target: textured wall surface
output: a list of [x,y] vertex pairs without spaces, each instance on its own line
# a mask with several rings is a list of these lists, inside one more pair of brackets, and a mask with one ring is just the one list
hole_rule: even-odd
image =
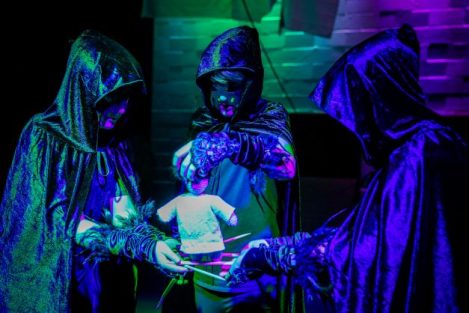
[[[297,31],[279,31],[280,2],[276,4],[271,12],[256,24],[261,36],[261,40],[291,100],[286,98],[272,72],[267,57],[263,55],[265,71],[264,97],[282,102],[292,115],[292,126],[296,142],[301,179],[303,229],[314,229],[339,208],[348,207],[356,200],[360,184],[355,178],[367,170],[361,166],[358,145],[353,136],[320,112],[307,98],[317,81],[337,59],[351,46],[382,29],[390,27],[397,27],[406,22],[416,27],[421,43],[421,83],[427,94],[429,106],[440,114],[458,118],[459,125],[467,125],[469,118],[469,0],[340,0],[335,26],[331,38],[324,38]],[[152,78],[152,148],[154,160],[148,176],[152,179],[152,191],[157,204],[164,203],[176,194],[176,181],[171,172],[170,165],[173,152],[186,141],[186,133],[191,114],[202,101],[200,93],[195,84],[195,74],[202,51],[213,38],[228,28],[249,23],[223,19],[182,18],[176,19],[154,19],[153,65]],[[148,274],[146,290],[151,294],[150,301],[140,301],[140,306],[153,307],[161,279]],[[177,302],[184,298],[190,299],[191,293],[174,292],[173,296]]]
[[[324,38],[297,31],[284,31],[279,34],[279,19],[281,5],[279,0],[271,12],[256,24],[266,51],[291,100],[287,99],[273,73],[265,53],[263,57],[265,70],[264,97],[282,102],[292,114],[320,113],[307,98],[317,81],[340,55],[353,45],[382,29],[399,26],[406,21],[416,28],[421,44],[421,83],[428,96],[428,105],[440,114],[451,116],[469,116],[469,0],[398,0],[394,1],[376,0],[340,0],[335,26],[331,38]],[[173,191],[174,183],[169,167],[172,152],[184,142],[190,115],[202,100],[194,79],[201,52],[216,35],[229,28],[249,23],[225,19],[183,18],[173,19],[154,19],[154,36],[152,124],[153,151],[156,157],[154,178],[155,188],[162,191],[161,196]]]

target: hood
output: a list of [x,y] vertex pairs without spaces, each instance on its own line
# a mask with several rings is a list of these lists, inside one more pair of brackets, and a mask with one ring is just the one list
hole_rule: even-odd
[[425,98],[418,82],[419,78],[419,44],[415,31],[407,24],[398,29],[391,29],[380,32],[353,47],[341,57],[321,79],[309,97],[313,101],[328,114],[339,121],[357,135],[362,145],[366,160],[373,164],[384,160],[397,145],[417,130],[420,121],[427,119],[433,119],[437,116],[425,106]]
[[259,41],[259,35],[256,29],[246,26],[240,26],[228,30],[215,38],[202,53],[200,64],[198,68],[196,80],[197,84],[203,93],[205,104],[209,109],[214,117],[220,117],[216,111],[211,107],[209,85],[210,77],[215,71],[224,70],[239,70],[247,72],[252,76],[252,82],[245,90],[238,117],[246,116],[255,111],[262,92],[263,84],[264,71],[262,63],[260,46]]
[[92,152],[96,151],[98,124],[98,118],[96,108],[97,103],[108,94],[124,88],[128,88],[137,93],[144,93],[145,89],[143,77],[140,65],[127,49],[112,39],[96,31],[86,29],[73,43],[68,59],[66,71],[60,88],[53,105],[44,113],[36,117],[37,123],[49,129],[80,150],[87,152]]

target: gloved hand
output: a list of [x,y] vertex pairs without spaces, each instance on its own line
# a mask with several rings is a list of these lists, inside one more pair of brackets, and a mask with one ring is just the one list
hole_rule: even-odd
[[89,259],[93,260],[105,259],[107,255],[113,255],[124,256],[130,259],[142,261],[150,263],[161,269],[167,276],[172,276],[172,272],[181,273],[187,272],[187,268],[176,265],[181,262],[181,258],[170,248],[168,239],[164,234],[154,227],[146,223],[142,223],[135,226],[130,226],[123,228],[119,228],[104,224],[97,223],[88,219],[82,219],[79,224],[76,236],[77,243],[85,247],[90,249],[92,253]]
[[193,142],[190,151],[192,158],[192,162],[196,169],[196,173],[203,177],[207,176],[210,170],[218,165],[223,159],[228,158],[235,164],[241,165],[249,169],[257,169],[263,161],[269,158],[272,163],[278,164],[280,159],[284,158],[288,153],[284,153],[274,148],[279,144],[279,139],[275,136],[265,134],[261,135],[256,135],[245,132],[235,131],[228,132],[208,133],[203,132],[199,134]]
[[190,152],[192,156],[192,163],[196,169],[196,175],[203,177],[207,177],[211,169],[219,165],[219,163],[226,158],[230,158],[235,152],[239,150],[239,143],[235,140],[230,138],[227,132],[209,133],[203,132],[198,134],[193,143]]
[[208,176],[211,169],[217,166],[220,162],[229,157],[238,149],[234,140],[231,140],[227,133],[223,132],[215,133],[200,132],[194,140],[187,143],[174,153],[172,162],[174,174],[186,183],[196,180],[196,176],[203,178]]
[[189,142],[175,152],[173,159],[173,165],[175,173],[179,178],[187,182],[194,180],[194,176],[207,177],[211,169],[217,166],[226,158],[230,158],[235,164],[239,164],[245,166],[258,166],[262,160],[264,149],[263,141],[261,137],[233,131],[229,133],[225,132],[219,132],[213,133],[203,132],[199,133],[195,139]]
[[269,149],[266,149],[263,161],[260,166],[265,173],[271,178],[277,180],[288,180],[293,179],[296,174],[296,160],[294,156],[293,148],[291,144],[281,138],[278,138],[278,141],[275,145],[275,141],[272,145],[269,145]]
[[267,239],[256,247],[247,247],[234,262],[225,278],[230,286],[236,285],[259,277],[265,273],[271,274],[280,273],[292,274],[294,281],[302,287],[310,295],[318,292],[329,296],[332,287],[329,276],[326,252],[329,243],[337,228],[329,227],[322,227],[310,234],[302,232],[299,232],[292,236],[279,237]]
[[283,245],[268,246],[265,240],[263,242],[257,241],[248,244],[247,248],[243,249],[240,255],[232,265],[228,273],[225,277],[229,286],[237,285],[258,278],[264,274],[271,274],[271,275],[290,272],[296,266],[295,257],[295,252],[293,246]]
[[294,178],[296,168],[296,161],[293,155],[291,145],[284,140],[275,136],[266,134],[258,135],[237,131],[232,131],[228,132],[220,132],[212,133],[202,132],[198,134],[196,138],[176,151],[173,157],[173,165],[176,175],[181,179],[187,182],[193,181],[195,176],[204,177],[208,176],[211,169],[219,165],[225,158],[229,158],[233,163],[241,165],[251,170],[261,168],[272,178],[281,180]]

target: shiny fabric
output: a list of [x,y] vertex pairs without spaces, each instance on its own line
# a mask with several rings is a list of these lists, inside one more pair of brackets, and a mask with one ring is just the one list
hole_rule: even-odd
[[[116,42],[99,33],[89,30],[82,33],[72,45],[65,75],[54,103],[43,113],[33,116],[22,131],[8,176],[1,204],[0,243],[2,250],[0,258],[0,305],[2,312],[68,312],[70,308],[70,296],[72,269],[72,245],[79,217],[83,209],[93,173],[96,167],[98,120],[96,105],[107,94],[123,88],[131,88],[142,92],[144,87],[141,70],[137,62],[126,49]],[[135,179],[125,179],[134,176],[130,162],[124,154],[125,146],[116,142],[115,157],[128,191],[138,203],[139,195]]]
[[[288,114],[281,104],[266,100],[261,98],[263,74],[264,72],[261,58],[257,31],[247,26],[243,26],[229,29],[214,40],[203,53],[197,74],[197,83],[206,97],[205,105],[200,107],[193,115],[191,133],[195,137],[200,131],[213,132],[232,130],[254,135],[266,134],[280,136],[293,145]],[[229,122],[224,121],[211,106],[209,94],[206,83],[207,76],[215,71],[225,69],[241,69],[253,73],[254,77],[253,89],[249,91],[249,101],[243,107],[243,112],[233,120]],[[299,207],[298,174],[294,180],[289,182],[278,182],[282,191],[278,194],[284,202],[281,206],[283,214],[279,219],[282,225],[282,234],[293,234],[299,227]]]
[[[246,26],[242,26],[227,30],[212,41],[202,55],[197,74],[197,83],[205,96],[205,105],[199,108],[193,116],[191,133],[194,138],[199,132],[237,131],[251,135],[271,135],[281,137],[293,145],[293,139],[291,133],[288,114],[281,104],[269,101],[261,98],[264,71],[261,58],[258,35],[255,29]],[[210,103],[209,75],[219,70],[241,70],[251,74],[252,82],[245,91],[244,96],[237,115],[229,121],[223,118]],[[300,228],[298,173],[292,181],[277,181],[266,184],[277,190],[268,190],[257,196],[252,185],[250,189],[250,195],[246,194],[245,198],[257,198],[258,203],[262,197],[278,197],[271,203],[278,203],[275,208],[276,219],[274,223],[278,225],[282,236],[292,234]],[[282,311],[294,310],[295,300],[289,281],[287,285],[278,282],[279,294],[284,294]],[[239,173],[234,175],[243,175],[234,168],[219,175],[225,181],[229,181],[228,173]],[[249,171],[251,176],[258,174],[262,180],[266,175],[259,169]],[[236,207],[235,203],[230,203],[229,199],[237,195],[222,195],[225,200]],[[247,242],[241,241],[236,244],[241,246]],[[262,225],[256,225],[251,228],[258,228]],[[253,234],[254,237],[261,234]],[[264,210],[271,210],[271,207]],[[272,200],[267,198],[267,202]]]
[[264,72],[262,64],[260,47],[259,42],[259,35],[256,29],[245,26],[231,28],[215,38],[208,46],[202,54],[200,63],[198,68],[196,82],[203,92],[206,106],[212,116],[217,119],[223,120],[221,114],[216,110],[211,102],[211,95],[209,81],[210,77],[215,71],[226,70],[238,70],[243,71],[247,74],[252,76],[252,81],[246,87],[242,95],[237,114],[239,119],[246,119],[253,120],[253,115],[258,115],[257,106],[253,104],[259,101],[262,92]]
[[377,170],[359,204],[345,215],[330,243],[326,253],[332,285],[332,298],[337,312],[467,312],[468,258],[463,256],[465,232],[469,207],[469,158],[468,147],[454,131],[440,122],[438,117],[425,107],[425,98],[418,83],[419,43],[412,28],[406,25],[398,29],[387,30],[377,34],[354,47],[341,57],[321,80],[309,97],[324,110],[355,133],[362,143],[367,159],[375,165]]

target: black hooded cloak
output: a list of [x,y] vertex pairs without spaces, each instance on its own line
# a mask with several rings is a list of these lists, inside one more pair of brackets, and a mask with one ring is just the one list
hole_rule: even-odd
[[[118,43],[99,33],[89,30],[82,33],[72,45],[64,78],[54,103],[43,113],[33,116],[22,131],[9,172],[1,204],[0,245],[2,249],[0,260],[0,306],[3,312],[68,312],[70,308],[70,295],[72,271],[72,246],[78,222],[86,200],[93,173],[96,167],[98,123],[96,109],[96,104],[109,93],[127,88],[143,91],[143,77],[139,64],[129,52]],[[120,142],[112,149],[116,167],[120,172],[126,188],[136,203],[140,201],[136,180],[127,153],[125,144]]]
[[[212,41],[202,54],[196,81],[204,96],[205,105],[200,107],[195,113],[192,122],[191,133],[193,137],[202,132],[238,131],[253,135],[266,134],[281,137],[293,146],[293,140],[291,132],[288,114],[281,104],[269,101],[261,98],[264,72],[261,57],[258,31],[245,25],[227,30]],[[238,208],[239,200],[229,201],[233,197],[249,199],[253,195],[258,199],[256,203],[269,203],[269,198],[273,199],[274,207],[264,208],[264,212],[274,210],[273,229],[278,228],[273,232],[259,232],[250,237],[245,241],[241,240],[234,246],[227,245],[227,249],[238,251],[250,240],[268,237],[274,235],[290,235],[299,230],[300,225],[299,202],[298,169],[293,180],[287,181],[274,181],[259,169],[253,170],[267,181],[264,191],[257,193],[253,185],[247,194],[220,194],[218,187],[223,179],[230,183],[230,175],[239,175],[242,166],[234,166],[220,173],[222,167],[227,168],[223,163],[212,171],[211,180],[207,192],[221,195],[225,201]],[[225,120],[211,104],[209,82],[211,74],[221,70],[240,70],[250,73],[252,81],[245,90],[237,114],[229,121]],[[282,309],[287,311],[295,307],[291,282],[284,282],[277,285],[284,295]],[[235,229],[224,229],[224,235],[239,235],[239,230]],[[250,220],[249,215],[245,215],[245,220]],[[238,226],[242,227],[243,216]],[[253,229],[260,228],[257,224]],[[286,288],[290,290],[285,293]]]
[[378,169],[358,205],[346,215],[329,244],[326,254],[332,286],[332,297],[336,312],[467,312],[467,257],[463,255],[467,211],[469,207],[469,160],[468,147],[454,131],[443,124],[435,114],[425,107],[425,98],[418,83],[419,63],[419,43],[413,29],[407,25],[400,28],[381,32],[354,47],[338,60],[321,80],[309,97],[321,108],[356,134],[362,144],[365,156]]

